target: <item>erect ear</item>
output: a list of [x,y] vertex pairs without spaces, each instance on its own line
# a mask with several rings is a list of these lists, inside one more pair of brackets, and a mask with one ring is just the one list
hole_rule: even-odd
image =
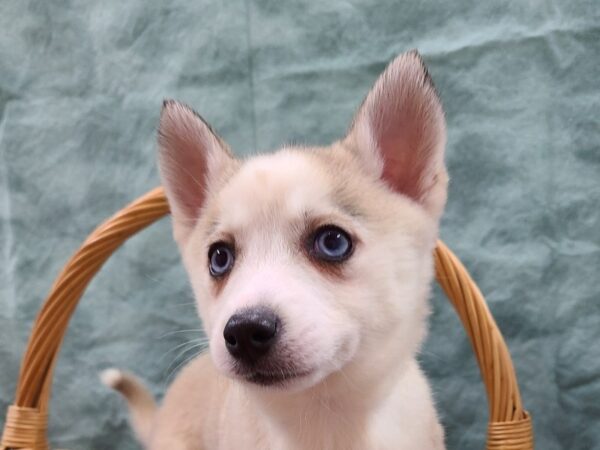
[[180,245],[184,242],[197,221],[201,208],[212,187],[228,170],[233,165],[234,160],[227,146],[201,117],[186,105],[172,100],[164,100],[158,132],[159,166],[162,181],[172,214],[175,239]]
[[441,216],[446,200],[447,178],[444,162],[444,149],[446,140],[445,119],[440,101],[423,61],[416,50],[398,56],[381,75],[357,112],[346,141],[360,156],[364,165],[378,177],[382,178],[393,190],[410,198],[419,203],[437,219]]

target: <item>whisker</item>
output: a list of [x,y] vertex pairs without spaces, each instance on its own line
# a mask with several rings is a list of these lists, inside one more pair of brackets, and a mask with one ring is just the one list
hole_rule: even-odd
[[166,282],[165,280],[161,280],[152,276],[147,273],[142,273],[142,276],[158,284],[166,284]]
[[422,350],[419,352],[419,356],[424,356],[433,357],[437,359],[439,361],[446,361],[446,358],[438,354],[431,351],[426,351]]
[[198,352],[192,355],[176,366],[167,377],[164,386],[165,388],[168,383],[169,385],[173,375],[176,374],[179,369],[197,356],[202,353],[202,351],[198,351]]
[[166,352],[159,358],[159,362],[164,360],[164,358],[173,352],[182,347],[189,345],[204,344],[209,342],[208,338],[197,338],[199,339],[195,339],[181,343],[181,344],[177,345]]
[[196,304],[195,300],[194,302],[180,303],[168,305],[164,306],[167,308],[173,308],[184,307],[195,306]]
[[194,329],[189,329],[173,331],[165,333],[159,337],[159,339],[163,339],[166,337],[171,336],[176,334],[187,333],[198,332],[203,334],[204,330],[200,328],[196,328]]
[[207,343],[206,342],[202,342],[193,345],[179,352],[174,358],[171,364],[168,366],[167,371],[170,371],[180,358],[190,351],[197,348],[207,347]]

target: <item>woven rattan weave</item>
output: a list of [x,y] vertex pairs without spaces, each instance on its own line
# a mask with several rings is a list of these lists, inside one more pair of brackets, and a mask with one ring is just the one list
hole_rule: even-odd
[[[59,274],[35,322],[21,367],[14,404],[8,408],[0,449],[25,449],[40,450],[50,448],[47,439],[48,408],[54,367],[70,318],[87,285],[114,251],[131,236],[170,212],[163,190],[159,187],[139,198],[102,224],[88,237]],[[462,264],[443,242],[439,241],[435,253],[436,277],[460,317],[473,347],[487,392],[489,416],[487,446],[488,450],[533,450],[533,432],[530,418],[523,407],[513,365],[507,347],[480,291]]]

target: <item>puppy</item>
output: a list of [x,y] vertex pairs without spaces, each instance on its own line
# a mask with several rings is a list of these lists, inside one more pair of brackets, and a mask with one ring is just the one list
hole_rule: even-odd
[[359,109],[346,137],[325,148],[286,147],[276,152],[239,161],[206,122],[189,107],[171,100],[164,103],[159,125],[159,163],[162,182],[171,208],[174,234],[197,301],[198,310],[209,339],[210,354],[197,357],[179,375],[159,408],[135,377],[113,369],[104,374],[104,382],[122,393],[129,403],[134,428],[145,448],[178,450],[207,449],[395,449],[444,449],[444,439],[427,382],[415,357],[425,334],[433,266],[432,254],[446,197],[448,179],[444,163],[445,121],[441,104],[423,61],[415,50],[398,56],[381,75]]

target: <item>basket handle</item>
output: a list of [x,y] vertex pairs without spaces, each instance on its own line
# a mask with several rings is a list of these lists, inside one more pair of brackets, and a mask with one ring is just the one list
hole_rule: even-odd
[[[169,213],[169,207],[162,187],[157,187],[124,208],[93,231],[67,263],[55,281],[34,325],[22,363],[14,403],[8,410],[0,448],[44,450],[49,448],[46,435],[48,408],[54,366],[70,318],[87,285],[114,251],[131,236]],[[481,293],[458,258],[439,240],[435,252],[436,278],[454,306],[470,338],[486,388],[489,406],[487,449],[533,450],[533,432],[529,415],[523,408],[515,373],[508,349]]]

